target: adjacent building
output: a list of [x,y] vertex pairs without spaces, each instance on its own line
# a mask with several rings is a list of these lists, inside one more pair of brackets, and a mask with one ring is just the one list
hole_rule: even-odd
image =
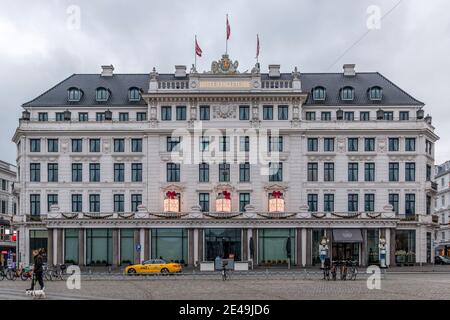
[[436,250],[438,255],[445,256],[450,256],[450,161],[447,162],[436,167],[435,181],[438,190],[435,202],[435,212],[439,219],[440,228],[436,232]]
[[433,241],[437,222],[433,215],[436,187],[432,180],[436,136],[430,115],[424,116],[424,105],[377,72],[355,72],[355,65],[345,65],[342,73],[300,73],[297,68],[288,73],[282,73],[279,65],[270,65],[267,73],[261,72],[259,63],[249,72],[238,72],[238,63],[225,55],[213,62],[209,71],[200,73],[193,66],[188,74],[185,66],[176,66],[173,73],[115,74],[113,66],[103,66],[101,74],[74,74],[23,106],[23,114],[13,139],[17,147],[19,210],[14,222],[18,231],[21,263],[29,263],[32,249],[46,248],[49,263],[76,263],[82,265],[122,265],[159,257],[192,265],[222,257],[245,261],[252,260],[255,265],[280,265],[290,260],[292,265],[307,266],[317,264],[319,259],[319,242],[325,236],[329,242],[329,256],[333,259],[352,259],[363,265],[379,263],[379,239],[386,240],[388,264],[431,263],[434,255]]
[[11,225],[12,218],[16,213],[17,208],[15,196],[13,194],[13,188],[16,177],[16,168],[15,166],[0,160],[0,265],[4,266],[9,262],[15,261],[16,253],[16,235]]

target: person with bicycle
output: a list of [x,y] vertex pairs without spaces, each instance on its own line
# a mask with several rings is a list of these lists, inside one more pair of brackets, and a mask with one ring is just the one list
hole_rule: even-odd
[[35,286],[35,282],[39,282],[39,283],[41,290],[44,290],[43,271],[43,260],[42,251],[41,249],[39,250],[33,250],[33,257],[34,265],[32,283],[31,288],[26,291],[33,291]]
[[227,261],[223,261],[222,264],[222,279],[223,281],[227,280],[228,275],[227,273],[227,269],[226,267],[228,263]]

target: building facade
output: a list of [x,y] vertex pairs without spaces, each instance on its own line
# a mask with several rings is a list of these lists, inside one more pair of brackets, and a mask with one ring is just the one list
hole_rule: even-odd
[[49,263],[105,264],[120,265],[160,257],[190,265],[220,257],[252,262],[259,265],[291,264],[301,266],[316,265],[319,259],[319,242],[326,237],[331,259],[353,259],[363,265],[379,263],[379,239],[386,240],[388,263],[430,263],[433,258],[432,240],[437,225],[432,213],[436,191],[431,181],[436,137],[430,116],[424,117],[424,104],[410,96],[379,73],[356,73],[353,65],[345,65],[343,73],[300,73],[296,67],[292,73],[280,73],[280,65],[270,65],[268,73],[261,72],[258,63],[250,72],[238,73],[238,62],[224,55],[212,63],[210,71],[199,73],[193,67],[188,74],[185,66],[177,66],[173,74],[160,74],[155,69],[149,74],[115,74],[112,66],[102,66],[102,74],[74,74],[35,99],[23,105],[24,111],[13,140],[17,144],[19,180],[19,214],[14,220],[19,231],[20,261],[28,264],[32,248],[46,248]]
[[439,219],[440,228],[436,232],[436,253],[442,256],[450,256],[450,161],[436,167],[435,181],[438,190],[435,201],[435,212]]
[[13,194],[13,189],[16,178],[16,167],[10,164],[0,160],[0,265],[5,266],[8,262],[8,258],[10,263],[16,260],[16,236],[11,224],[12,218],[16,213],[17,208],[15,196]]

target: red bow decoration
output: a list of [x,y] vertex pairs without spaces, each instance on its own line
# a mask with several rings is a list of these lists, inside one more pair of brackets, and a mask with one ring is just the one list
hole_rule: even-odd
[[170,199],[175,199],[177,197],[177,193],[173,191],[169,191],[166,193],[166,197]]
[[230,192],[226,191],[223,191],[222,193],[224,197],[224,198],[229,200],[231,199],[231,195]]
[[280,199],[282,196],[283,195],[282,192],[278,191],[273,191],[272,193],[272,197],[278,199]]

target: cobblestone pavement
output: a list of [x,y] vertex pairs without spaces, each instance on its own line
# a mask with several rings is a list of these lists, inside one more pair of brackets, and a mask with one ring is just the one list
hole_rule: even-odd
[[[236,278],[234,274],[229,281],[222,281],[219,274],[212,274],[207,277],[188,278],[184,277],[136,277],[119,280],[114,278],[99,280],[82,280],[80,290],[68,290],[65,281],[46,281],[46,289],[47,299],[181,299],[215,300],[220,299],[230,300],[261,299],[273,300],[298,299],[332,299],[339,300],[380,299],[392,300],[401,299],[450,299],[450,273],[413,273],[409,274],[387,274],[385,278],[381,280],[381,290],[369,290],[367,286],[366,275],[355,281],[323,281],[318,274],[315,279],[309,279],[295,278],[290,276],[261,278],[252,279],[243,275]],[[30,286],[30,281],[12,281],[2,280],[0,284],[0,299],[33,299],[25,294],[25,289]]]

